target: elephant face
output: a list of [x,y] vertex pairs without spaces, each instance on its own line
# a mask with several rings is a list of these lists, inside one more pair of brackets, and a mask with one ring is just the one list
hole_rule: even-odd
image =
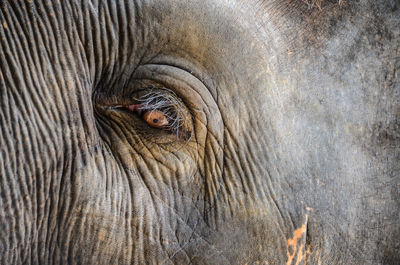
[[2,2],[0,13],[2,24],[0,31],[0,177],[0,257],[2,264],[353,264],[396,264],[399,260],[399,191],[398,186],[399,130],[399,84],[398,79],[399,9],[396,3],[328,1],[145,1],[34,1]]

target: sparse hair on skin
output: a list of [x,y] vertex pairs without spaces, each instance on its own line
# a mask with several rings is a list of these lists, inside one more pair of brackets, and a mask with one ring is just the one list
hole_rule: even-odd
[[322,4],[323,0],[302,0],[303,2],[307,4],[308,8],[311,9],[315,7],[319,9],[320,11],[322,8]]
[[[323,6],[324,0],[300,0],[303,2],[307,5],[309,9],[317,8],[320,12],[323,8]],[[337,0],[337,4],[340,6],[344,5],[346,2],[346,0]]]

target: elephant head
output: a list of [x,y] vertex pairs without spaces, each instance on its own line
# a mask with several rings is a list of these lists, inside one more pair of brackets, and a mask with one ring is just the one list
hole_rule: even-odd
[[0,264],[373,264],[398,264],[400,259],[399,132],[399,70],[400,14],[398,1],[380,1],[210,0],[197,1],[147,0],[21,0],[0,2]]

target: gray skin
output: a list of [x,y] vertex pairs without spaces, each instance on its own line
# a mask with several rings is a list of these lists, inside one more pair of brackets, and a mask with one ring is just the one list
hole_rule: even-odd
[[[0,11],[0,264],[9,264],[347,264],[400,264],[400,138],[399,121],[400,16],[399,1],[303,1],[167,0],[3,1]],[[154,87],[168,88],[186,114],[182,121],[190,137],[185,138],[162,128],[150,127],[138,113],[114,107],[132,103],[132,93]]]

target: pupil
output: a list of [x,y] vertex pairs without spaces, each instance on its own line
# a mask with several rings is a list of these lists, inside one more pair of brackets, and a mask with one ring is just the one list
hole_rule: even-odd
[[158,123],[158,119],[153,119],[154,124],[155,123]]

